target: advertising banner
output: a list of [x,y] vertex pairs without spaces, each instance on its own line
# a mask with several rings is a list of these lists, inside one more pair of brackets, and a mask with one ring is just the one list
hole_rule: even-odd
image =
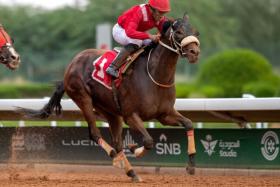
[[[99,146],[89,139],[88,129],[79,127],[64,128],[60,127],[45,127],[41,128],[35,127],[33,128],[26,127],[22,128],[0,128],[0,162],[37,162],[58,163],[111,164],[111,160]],[[271,168],[280,169],[280,158],[279,147],[280,129],[200,129],[195,131],[196,147],[197,151],[196,158],[197,167],[226,168]],[[187,140],[184,129],[180,128],[166,129],[167,128],[157,129],[147,129],[154,140],[154,148],[147,153],[143,158],[137,158],[131,153],[127,147],[128,144],[137,144],[142,147],[142,138],[140,133],[125,128],[123,131],[123,143],[124,151],[132,164],[137,165],[162,166],[185,166],[188,160],[187,151]],[[102,134],[105,140],[110,144],[110,134],[108,128],[100,128]]]

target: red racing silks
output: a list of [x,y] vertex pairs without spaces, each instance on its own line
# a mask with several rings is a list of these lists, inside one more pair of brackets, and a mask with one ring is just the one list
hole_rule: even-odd
[[11,45],[11,41],[10,37],[3,28],[4,27],[0,27],[0,48],[2,48],[5,44],[10,43]]

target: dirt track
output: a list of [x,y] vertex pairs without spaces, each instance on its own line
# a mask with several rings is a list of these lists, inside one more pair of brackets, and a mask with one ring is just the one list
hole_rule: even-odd
[[249,173],[245,174],[241,172],[236,171],[230,174],[231,175],[221,172],[211,172],[207,173],[198,172],[198,174],[194,176],[187,175],[182,168],[178,169],[163,169],[156,173],[154,168],[146,168],[136,167],[135,169],[144,181],[141,183],[131,183],[130,179],[124,174],[122,170],[116,169],[112,167],[72,165],[57,165],[45,164],[41,165],[35,164],[37,165],[4,165],[0,166],[1,173],[0,178],[0,186],[10,187],[14,187],[18,186],[23,187],[32,186],[41,187],[45,186],[48,187],[52,186],[63,187],[76,187],[97,186],[101,187],[105,186],[116,187],[131,186],[144,187],[157,186],[161,187],[170,186],[170,187],[177,186],[194,186],[192,187],[201,186],[224,186],[228,187],[233,186],[240,186],[244,187],[249,186],[259,187],[271,186],[280,187],[280,181],[279,172],[268,176],[260,173],[254,176]]

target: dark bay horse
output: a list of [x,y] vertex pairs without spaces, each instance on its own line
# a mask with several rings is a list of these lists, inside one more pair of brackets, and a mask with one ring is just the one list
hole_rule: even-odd
[[[117,96],[120,108],[115,101],[112,91],[91,78],[93,70],[92,62],[100,56],[102,52],[95,49],[89,49],[81,52],[75,56],[66,70],[64,77],[64,81],[58,84],[56,89],[48,103],[39,111],[24,109],[25,114],[34,117],[46,118],[54,111],[60,114],[61,110],[60,102],[64,92],[74,101],[81,110],[88,124],[90,138],[101,146],[113,160],[114,166],[123,168],[128,176],[134,181],[141,181],[140,177],[138,177],[123,152],[122,137],[123,120],[131,128],[140,132],[143,137],[143,147],[130,146],[132,152],[138,157],[142,156],[153,147],[153,140],[144,126],[143,121],[155,119],[164,125],[181,126],[185,128],[188,141],[188,152],[189,158],[187,170],[190,174],[194,174],[195,169],[194,156],[196,152],[195,147],[193,126],[191,120],[187,119],[174,109],[175,97],[175,86],[174,84],[176,65],[179,56],[186,57],[191,64],[197,62],[200,51],[197,33],[191,26],[186,15],[182,18],[172,21],[165,22],[162,34],[161,41],[149,51],[140,55],[132,67],[123,75],[123,79],[121,84],[117,90]],[[92,111],[94,110],[108,121],[112,139],[112,144],[110,145],[103,139],[98,128],[96,126],[96,113]]]
[[18,68],[20,64],[20,57],[18,53],[16,51],[13,46],[13,42],[8,34],[3,27],[1,23],[0,25],[0,63],[1,63],[7,66],[9,69],[14,70]]

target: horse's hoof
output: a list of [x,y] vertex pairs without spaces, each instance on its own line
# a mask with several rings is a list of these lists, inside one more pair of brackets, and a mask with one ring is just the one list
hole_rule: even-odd
[[131,170],[130,170],[126,173],[128,177],[131,177],[132,182],[143,182],[143,179],[142,181],[141,177],[138,176],[132,168]]
[[191,175],[194,175],[195,173],[195,167],[187,166],[186,169],[187,173]]
[[136,175],[132,177],[132,182],[138,183],[143,182],[142,178]]
[[194,175],[195,173],[195,154],[190,154],[189,156],[189,160],[188,164],[186,168],[187,172],[191,175]]
[[134,153],[138,146],[137,144],[128,144],[127,146],[131,152],[132,153]]

